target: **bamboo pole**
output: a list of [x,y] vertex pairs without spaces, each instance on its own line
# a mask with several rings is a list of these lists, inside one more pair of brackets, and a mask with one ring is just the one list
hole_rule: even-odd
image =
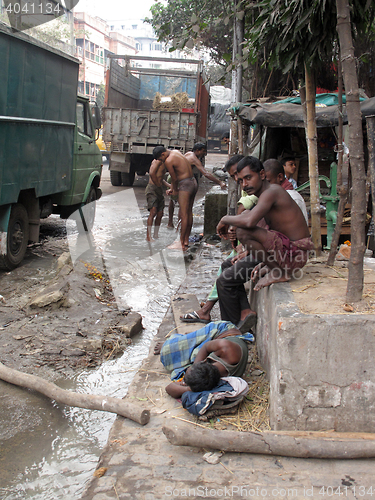
[[150,417],[150,412],[122,399],[97,395],[81,394],[59,388],[58,386],[39,377],[12,369],[0,363],[0,379],[12,384],[39,392],[44,395],[54,400],[58,403],[81,408],[111,412],[130,419],[142,425],[148,424]]
[[239,452],[257,454],[285,456],[299,458],[317,458],[338,459],[375,458],[375,433],[348,433],[301,431],[273,431],[253,432],[221,431],[213,430],[208,428],[204,429],[196,426],[193,430],[194,421],[189,424],[178,422],[173,422],[165,424],[162,430],[171,444],[179,446],[191,446],[202,448],[216,449],[227,452]]

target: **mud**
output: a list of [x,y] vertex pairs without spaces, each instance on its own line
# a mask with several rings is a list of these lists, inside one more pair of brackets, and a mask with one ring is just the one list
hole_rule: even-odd
[[0,303],[1,327],[0,361],[7,366],[31,373],[37,374],[51,380],[64,376],[71,376],[74,369],[95,366],[110,358],[121,354],[131,341],[129,337],[142,329],[141,315],[118,310],[101,256],[97,254],[90,262],[77,261],[73,267],[67,247],[64,227],[60,231],[55,227],[51,236],[51,225],[48,223],[46,233],[43,228],[41,243],[29,247],[28,254],[22,266],[9,273],[1,273],[1,291],[2,299]]

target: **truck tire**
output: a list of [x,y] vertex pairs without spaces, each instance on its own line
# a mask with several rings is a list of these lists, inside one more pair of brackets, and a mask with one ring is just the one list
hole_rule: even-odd
[[122,181],[121,176],[121,172],[112,170],[110,170],[110,176],[111,184],[114,186],[120,186]]
[[[92,185],[91,187],[88,196],[84,205],[82,208],[82,212],[84,219],[86,225],[87,231],[91,231],[94,225],[96,209],[96,198],[97,200],[96,190]],[[77,231],[82,234],[86,232],[81,216],[80,211],[79,210],[76,217]]]
[[135,172],[133,171],[129,173],[121,172],[121,180],[123,185],[126,186],[132,186],[134,182],[135,176]]
[[29,221],[27,212],[23,205],[19,204],[14,204],[11,209],[10,217],[8,226],[6,246],[6,254],[1,256],[0,257],[0,268],[8,270],[12,270],[20,264],[25,255],[29,238]]

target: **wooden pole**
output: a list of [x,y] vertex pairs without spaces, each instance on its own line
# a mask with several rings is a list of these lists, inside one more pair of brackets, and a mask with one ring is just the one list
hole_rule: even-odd
[[301,431],[274,431],[254,432],[220,431],[194,426],[194,423],[188,424],[180,422],[174,422],[165,424],[162,430],[171,444],[181,446],[194,446],[200,448],[216,449],[227,452],[239,452],[257,454],[286,456],[300,458],[350,459],[361,458],[375,458],[375,433],[345,433]]
[[39,377],[12,369],[0,363],[0,379],[12,384],[39,392],[44,395],[54,400],[58,403],[81,408],[111,412],[130,419],[142,425],[148,424],[150,417],[150,412],[122,399],[97,395],[81,394],[59,388],[58,386]]
[[343,183],[343,177],[342,173],[343,165],[343,151],[344,147],[343,140],[343,104],[342,100],[343,86],[341,59],[341,55],[339,50],[338,65],[338,107],[339,111],[338,124],[338,159],[337,182],[337,191],[340,196],[335,227],[331,242],[329,255],[327,263],[331,267],[334,263],[338,248],[339,238],[341,234],[344,212],[345,206],[347,201],[348,189]]
[[318,156],[317,139],[316,116],[315,106],[316,100],[316,93],[315,76],[312,69],[305,66],[306,107],[307,126],[306,131],[306,135],[308,150],[310,189],[311,235],[317,257],[321,254],[321,232],[320,209],[318,170]]

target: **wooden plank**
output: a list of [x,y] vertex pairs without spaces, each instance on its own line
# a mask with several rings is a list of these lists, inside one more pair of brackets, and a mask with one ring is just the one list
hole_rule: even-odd
[[200,309],[200,305],[197,298],[194,294],[179,294],[171,298],[172,311],[173,313],[176,326],[175,332],[182,334],[186,334],[196,330],[202,327],[204,323],[186,323],[181,321],[180,316],[193,311]]

